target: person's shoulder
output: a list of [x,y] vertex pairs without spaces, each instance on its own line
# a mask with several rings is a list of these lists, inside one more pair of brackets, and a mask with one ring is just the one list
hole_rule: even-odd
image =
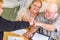
[[60,14],[58,13],[57,12],[57,17],[56,17],[59,21],[60,19]]
[[57,16],[60,17],[60,14],[58,13],[57,12]]

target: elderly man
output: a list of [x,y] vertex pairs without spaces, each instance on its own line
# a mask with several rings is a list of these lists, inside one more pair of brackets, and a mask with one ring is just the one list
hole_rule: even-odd
[[[57,36],[57,33],[60,31],[60,21],[59,20],[60,20],[60,15],[57,12],[58,9],[57,9],[57,5],[56,4],[49,4],[47,7],[46,10],[45,14],[42,13],[42,14],[41,14],[37,17],[37,19],[36,19],[38,22],[40,22],[40,23],[37,23],[37,25],[41,26],[43,28],[43,32],[45,35],[51,36],[52,38],[56,39],[58,36]],[[44,16],[43,16],[44,15]]]
[[[57,5],[53,3],[51,4],[50,4],[47,6],[45,14],[43,13],[39,14],[36,19],[37,22],[35,22],[35,26],[36,25],[40,27],[35,27],[37,28],[33,29],[33,31],[31,31],[25,35],[27,35],[27,37],[31,37],[32,33],[33,32],[34,33],[36,30],[37,29],[41,27],[43,28],[43,34],[50,36],[54,39],[60,38],[57,36],[59,35],[60,27],[60,16],[57,12],[58,8],[57,10]],[[34,31],[34,30],[35,30],[35,31]]]

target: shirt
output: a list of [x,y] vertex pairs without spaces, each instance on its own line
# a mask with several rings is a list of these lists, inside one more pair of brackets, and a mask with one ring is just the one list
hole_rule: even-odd
[[[37,15],[36,21],[48,24],[51,24],[55,26],[57,30],[57,32],[54,32],[48,31],[44,29],[43,30],[43,34],[50,36],[55,39],[57,38],[60,32],[59,33],[60,29],[60,20],[59,22],[60,18],[60,14],[59,16],[58,14],[54,20],[48,20],[44,17],[44,13],[41,13],[38,17]],[[58,34],[57,35],[57,33],[58,33]]]
[[17,17],[19,21],[23,20],[30,21],[32,21],[30,20],[35,18],[31,16],[28,8],[25,7],[21,9],[18,11]]

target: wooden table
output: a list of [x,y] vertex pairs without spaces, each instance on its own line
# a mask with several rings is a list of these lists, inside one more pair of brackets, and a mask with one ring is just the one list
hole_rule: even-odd
[[4,32],[4,35],[3,40],[8,40],[8,36],[12,36],[21,37],[25,40],[30,40],[23,35],[22,36],[11,32]]

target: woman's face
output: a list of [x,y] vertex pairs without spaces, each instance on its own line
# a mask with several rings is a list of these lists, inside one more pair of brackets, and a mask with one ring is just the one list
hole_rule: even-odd
[[2,3],[0,3],[0,16],[2,14],[3,10]]
[[30,10],[34,13],[38,13],[40,9],[41,5],[41,3],[37,1],[35,2],[31,5],[31,6]]

